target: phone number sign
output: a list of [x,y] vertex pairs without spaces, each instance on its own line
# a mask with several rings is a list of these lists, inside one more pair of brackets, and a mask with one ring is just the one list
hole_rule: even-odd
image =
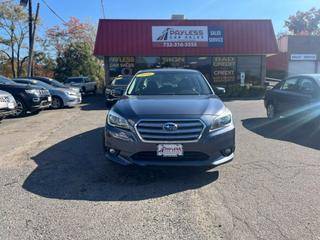
[[209,47],[224,47],[224,30],[222,27],[210,26],[152,26],[152,41],[153,47],[181,48],[186,48]]

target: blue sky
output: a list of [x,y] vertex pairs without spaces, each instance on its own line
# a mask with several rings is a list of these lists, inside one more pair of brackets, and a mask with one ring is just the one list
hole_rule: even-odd
[[[299,10],[307,10],[314,6],[320,9],[320,0],[160,0],[156,1],[152,0],[104,0],[106,17],[109,18],[150,19],[154,18],[161,19],[170,18],[171,14],[178,13],[184,14],[189,19],[272,19],[276,33],[283,31],[284,20]],[[72,16],[95,23],[102,16],[101,9],[100,0],[45,0],[61,17],[67,20]],[[42,32],[46,28],[54,25],[61,24],[61,21],[51,13],[43,3],[39,0],[41,5],[40,15],[42,20],[43,25],[41,28]]]

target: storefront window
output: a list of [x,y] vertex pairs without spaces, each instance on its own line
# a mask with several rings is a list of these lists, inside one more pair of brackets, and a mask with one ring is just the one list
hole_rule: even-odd
[[260,56],[240,56],[242,57],[238,57],[237,68],[237,72],[239,76],[241,72],[244,72],[245,74],[245,83],[249,83],[257,85],[261,84],[261,58]]
[[214,84],[218,83],[219,84],[225,84],[232,83],[236,81],[236,67],[237,63],[236,61],[236,57],[230,56],[215,56],[214,58],[213,56],[212,69],[212,79]]
[[135,64],[135,58],[133,57],[110,57],[109,60],[109,67],[110,77],[115,77],[119,75],[132,75],[134,70]]
[[135,66],[135,72],[139,71],[139,70],[155,68],[159,68],[160,66],[160,57],[136,57]]
[[186,57],[185,66],[185,68],[194,69],[198,70],[199,71],[210,81],[211,77],[211,58],[209,57]]
[[161,67],[164,68],[184,68],[185,64],[185,57],[161,57]]

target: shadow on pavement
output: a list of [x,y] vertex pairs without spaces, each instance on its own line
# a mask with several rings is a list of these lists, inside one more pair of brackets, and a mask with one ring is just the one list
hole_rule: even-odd
[[310,123],[306,124],[301,124],[300,120],[286,119],[282,119],[272,122],[265,118],[253,118],[249,119],[242,120],[242,123],[245,128],[255,133],[267,138],[290,142],[300,145],[318,150],[320,150],[320,128],[319,124]]
[[102,110],[107,110],[107,107],[106,107],[104,95],[97,94],[95,95],[90,95],[84,96],[82,102],[81,106],[81,110],[85,111]]
[[218,171],[209,171],[187,168],[155,168],[123,167],[108,162],[103,156],[102,138],[103,128],[98,128],[73,137],[65,140],[45,150],[32,158],[36,162],[38,166],[28,177],[23,184],[23,188],[28,191],[41,196],[49,198],[72,200],[107,201],[135,201],[156,198],[192,189],[200,188],[217,180],[219,176]]

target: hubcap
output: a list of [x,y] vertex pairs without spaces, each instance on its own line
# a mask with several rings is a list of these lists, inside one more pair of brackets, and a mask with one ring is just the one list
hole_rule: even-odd
[[274,112],[275,114],[274,107],[273,105],[268,105],[267,112],[268,117],[269,119],[273,119],[274,117]]
[[16,101],[17,104],[16,111],[15,115],[18,116],[23,112],[23,106],[21,102],[20,101]]
[[59,99],[55,98],[53,98],[52,101],[52,108],[56,109],[59,108],[60,108],[60,103]]

